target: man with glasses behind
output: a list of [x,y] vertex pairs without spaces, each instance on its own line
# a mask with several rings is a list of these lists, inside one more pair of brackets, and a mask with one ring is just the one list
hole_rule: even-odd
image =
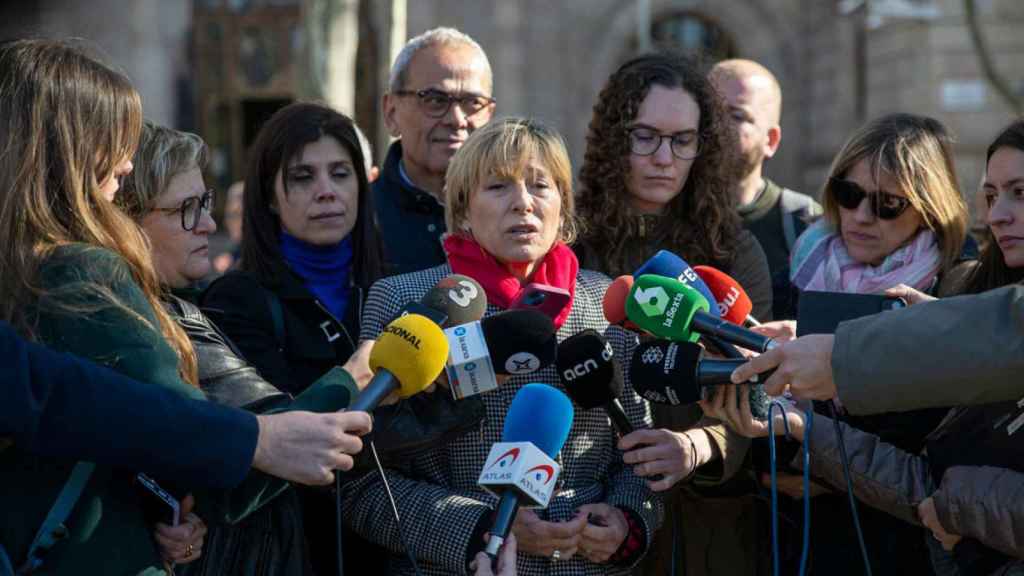
[[492,94],[492,74],[488,59],[482,48],[470,37],[452,28],[436,28],[411,39],[400,52],[391,69],[388,92],[383,97],[384,121],[391,135],[398,139],[389,148],[381,176],[373,184],[377,218],[385,251],[385,272],[389,275],[417,271],[446,262],[439,237],[446,231],[443,206],[441,202],[445,173],[450,160],[472,131],[487,123],[493,115],[495,104]]

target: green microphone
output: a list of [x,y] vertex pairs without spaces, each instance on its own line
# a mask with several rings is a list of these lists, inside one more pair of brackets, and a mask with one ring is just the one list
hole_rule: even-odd
[[643,275],[635,279],[633,286],[626,299],[625,308],[627,317],[641,329],[655,336],[666,340],[696,342],[701,335],[691,329],[694,317],[698,312],[709,313],[710,303],[699,291],[673,278],[654,275]]
[[628,319],[642,329],[663,339],[694,342],[702,335],[716,337],[725,342],[760,353],[775,347],[775,343],[772,339],[709,313],[710,307],[709,301],[696,289],[673,278],[650,275],[643,275],[636,279],[626,301],[626,312]]

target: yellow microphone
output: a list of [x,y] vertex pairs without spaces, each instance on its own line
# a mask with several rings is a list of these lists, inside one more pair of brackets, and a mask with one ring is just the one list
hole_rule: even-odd
[[347,409],[353,411],[369,411],[376,407],[388,394],[397,389],[400,397],[405,398],[422,391],[438,377],[446,363],[449,352],[447,339],[438,325],[427,317],[417,314],[409,314],[396,319],[386,326],[371,350],[369,365],[374,374],[367,386]]

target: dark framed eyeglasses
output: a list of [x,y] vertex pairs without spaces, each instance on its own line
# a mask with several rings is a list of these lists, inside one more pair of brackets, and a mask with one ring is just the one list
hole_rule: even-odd
[[881,220],[892,220],[898,218],[910,205],[910,199],[881,191],[872,193],[868,193],[859,185],[852,181],[836,177],[830,177],[829,180],[832,193],[838,205],[848,210],[856,210],[866,196],[869,200],[872,212]]
[[195,196],[187,198],[177,207],[171,208],[154,208],[154,211],[162,212],[170,215],[180,213],[181,217],[180,224],[184,231],[193,231],[198,225],[203,213],[210,213],[214,204],[216,194],[212,187],[201,196],[197,197]]
[[425,89],[420,91],[400,90],[394,93],[399,96],[415,96],[418,100],[420,108],[427,116],[434,118],[444,117],[450,109],[453,103],[457,103],[466,116],[473,116],[497,101],[491,97],[475,94],[453,95],[437,89]]
[[630,150],[634,154],[641,156],[650,156],[657,152],[665,139],[669,140],[671,153],[678,159],[687,160],[696,158],[700,153],[700,136],[694,131],[689,131],[673,134],[662,134],[653,129],[645,127],[634,127],[629,129]]

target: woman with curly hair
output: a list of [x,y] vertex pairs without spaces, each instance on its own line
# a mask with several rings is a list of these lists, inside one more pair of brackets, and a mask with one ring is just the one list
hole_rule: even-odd
[[[670,51],[641,56],[627,62],[610,76],[594,107],[581,171],[578,201],[584,231],[576,248],[582,265],[615,276],[631,273],[661,248],[676,253],[692,265],[703,264],[723,270],[742,284],[754,303],[753,316],[763,319],[771,317],[771,279],[765,254],[753,235],[743,229],[734,205],[736,145],[724,103],[693,60]],[[736,476],[746,457],[748,442],[714,422],[702,422],[698,406],[684,408],[654,405],[654,421],[659,430],[637,432],[622,439],[626,462],[636,464],[642,475],[662,474],[671,481],[652,486],[665,491],[680,480],[696,479],[696,484],[720,484]],[[748,504],[720,499],[695,500],[676,491],[668,508],[667,526],[686,518],[695,518],[706,527],[688,530],[687,542],[672,542],[666,532],[650,557],[649,573],[668,573],[670,567],[653,563],[668,563],[672,548],[687,545],[689,557],[704,559],[708,553],[703,534],[712,534],[705,525],[716,517],[735,538],[716,536],[717,547],[748,538],[755,531]],[[738,545],[714,557],[731,559],[722,573],[752,573],[753,555],[740,552]],[[686,566],[686,573],[705,573],[706,568]]]

